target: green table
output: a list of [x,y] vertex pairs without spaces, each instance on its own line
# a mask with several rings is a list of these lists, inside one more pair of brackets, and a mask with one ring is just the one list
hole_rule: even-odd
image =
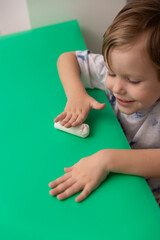
[[56,64],[58,57],[62,52],[86,49],[77,21],[59,24],[1,37],[0,42],[0,131],[1,138],[0,182],[0,240],[7,240],[43,240],[58,239],[75,240],[104,239],[143,240],[160,239],[160,211],[148,186],[143,178],[118,174],[111,174],[105,182],[84,201],[80,203],[75,202],[75,196],[63,201],[49,195],[48,183],[63,174],[63,168],[73,165],[83,157],[90,155],[103,148],[130,148],[107,100],[104,93],[98,90],[89,90],[89,94],[102,102],[107,102],[107,107],[100,111],[92,110],[86,121],[90,126],[92,132],[86,140],[54,129],[53,120],[65,107],[66,98],[58,76]]

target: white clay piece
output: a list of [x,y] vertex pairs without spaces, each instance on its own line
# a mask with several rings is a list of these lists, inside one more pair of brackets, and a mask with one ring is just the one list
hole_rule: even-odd
[[67,128],[61,125],[60,122],[55,122],[54,125],[55,128],[71,134],[84,138],[88,136],[89,134],[90,128],[89,130],[89,125],[84,123],[80,125],[73,127]]

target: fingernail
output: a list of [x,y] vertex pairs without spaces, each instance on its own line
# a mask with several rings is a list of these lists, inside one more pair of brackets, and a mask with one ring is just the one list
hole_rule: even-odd
[[60,200],[62,200],[62,197],[59,195],[56,197]]

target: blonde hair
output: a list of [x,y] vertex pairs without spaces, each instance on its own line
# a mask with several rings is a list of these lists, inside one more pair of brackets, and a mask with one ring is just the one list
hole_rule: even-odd
[[147,39],[147,44],[146,48],[150,59],[158,72],[158,76],[160,77],[160,0],[143,0],[139,1],[135,0],[126,5],[118,14],[115,18],[113,22],[106,31],[104,35],[102,52],[105,60],[108,66],[110,67],[109,54],[110,50],[114,48],[119,48],[132,43],[141,33],[148,32]]

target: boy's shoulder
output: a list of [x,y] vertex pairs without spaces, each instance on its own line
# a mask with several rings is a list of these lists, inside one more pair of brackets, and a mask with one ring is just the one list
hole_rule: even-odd
[[89,50],[85,50],[83,51],[77,51],[75,52],[78,59],[83,60],[81,61],[87,62],[87,60],[91,60],[95,62],[96,63],[103,63],[103,66],[105,66],[104,58],[102,54],[96,53],[94,53]]
[[158,100],[153,106],[150,110],[149,113],[149,117],[152,119],[154,119],[159,122],[160,125],[160,100]]

